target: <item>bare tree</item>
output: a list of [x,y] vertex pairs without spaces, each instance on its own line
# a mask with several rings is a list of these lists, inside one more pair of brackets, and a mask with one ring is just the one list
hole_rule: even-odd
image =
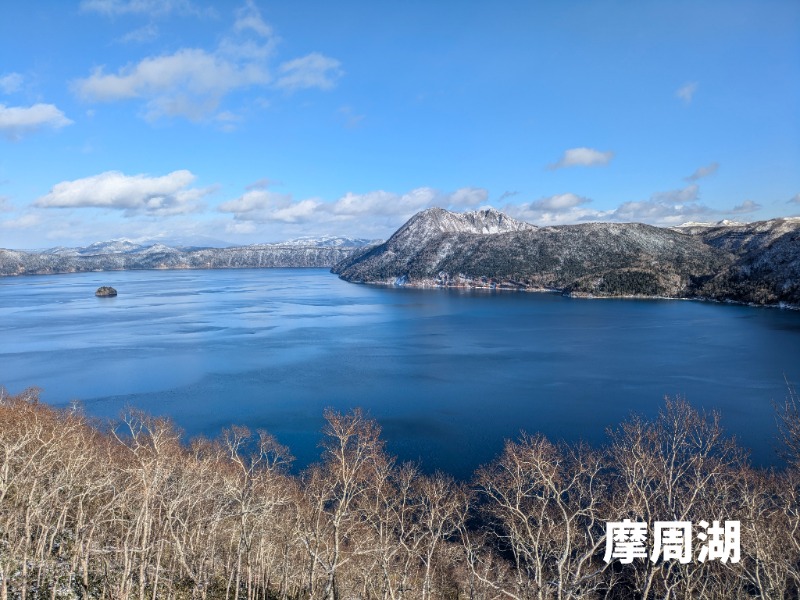
[[[612,519],[618,521],[625,517],[651,524],[657,521],[693,521],[734,519],[737,512],[735,505],[737,479],[746,462],[744,455],[732,439],[725,436],[717,413],[703,414],[682,399],[672,400],[667,398],[663,409],[655,420],[649,422],[635,416],[611,433],[612,443],[608,460],[613,466],[614,480],[612,484],[613,496],[611,504],[617,512]],[[659,561],[643,560],[627,571],[631,574],[627,584],[645,599],[654,591],[667,595],[693,589],[697,583],[696,597],[716,597],[707,586],[726,578],[715,571],[719,570],[718,564],[679,564],[674,561]],[[710,572],[715,572],[715,580],[708,577]]]
[[[573,448],[554,445],[542,436],[523,435],[519,443],[507,442],[502,456],[494,463],[478,472],[477,483],[484,500],[481,507],[501,548],[510,552],[514,560],[515,584],[513,589],[497,586],[500,592],[512,598],[577,598],[599,586],[604,565],[599,564],[595,556],[604,538],[599,521],[602,502],[606,491],[598,475],[601,469],[600,457],[583,445]],[[475,571],[475,577],[485,577]]]
[[[786,600],[800,594],[800,470],[796,461],[797,399],[792,394],[779,415],[791,462],[782,471],[754,469],[721,428],[719,417],[698,412],[682,400],[668,401],[656,419],[630,418],[611,433],[611,445],[598,451],[581,444],[555,444],[538,434],[507,443],[500,458],[478,471],[471,489],[443,474],[425,475],[413,464],[398,465],[385,452],[378,425],[358,410],[344,415],[327,410],[322,461],[295,478],[287,470],[289,452],[266,433],[233,427],[216,440],[197,439],[186,445],[170,422],[131,411],[121,426],[103,431],[76,407],[60,411],[39,403],[35,389],[14,397],[0,388],[0,600],[69,597],[133,600],[179,599],[282,600],[338,599],[431,600],[435,598],[577,600],[644,598],[717,600],[730,597]],[[603,561],[607,522],[626,518],[643,521],[740,520],[742,553],[738,563],[641,559],[628,566]]]

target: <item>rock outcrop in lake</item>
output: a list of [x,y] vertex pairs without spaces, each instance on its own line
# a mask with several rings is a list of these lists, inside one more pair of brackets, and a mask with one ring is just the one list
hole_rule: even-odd
[[102,286],[95,291],[95,296],[100,297],[113,297],[117,296],[117,291],[115,288],[108,286]]
[[347,281],[422,286],[498,287],[531,290],[555,290],[578,296],[621,296],[703,298],[763,304],[785,303],[800,306],[800,219],[780,219],[748,224],[695,225],[683,228],[663,228],[637,223],[592,223],[540,228],[516,221],[496,211],[477,211],[460,215],[439,209],[429,209],[414,216],[384,243],[359,252],[337,264],[332,271]]
[[319,239],[306,238],[280,243],[221,248],[179,248],[157,243],[143,246],[124,239],[98,243],[79,248],[57,248],[41,251],[0,250],[0,275],[52,274],[94,271],[107,271],[141,269],[200,269],[286,267],[330,267],[373,242],[368,240],[337,237],[328,237]]

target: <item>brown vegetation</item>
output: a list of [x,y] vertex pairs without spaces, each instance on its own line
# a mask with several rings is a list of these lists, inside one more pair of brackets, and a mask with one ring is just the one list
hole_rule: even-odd
[[[470,486],[442,474],[425,475],[413,464],[398,465],[384,450],[379,427],[358,410],[345,415],[327,411],[322,461],[296,477],[289,472],[289,452],[266,433],[233,426],[218,439],[183,442],[170,422],[132,411],[114,431],[101,431],[79,409],[57,410],[39,403],[36,389],[12,397],[0,388],[0,598],[204,599],[458,599],[797,598],[800,588],[800,422],[794,396],[781,408],[779,421],[787,441],[788,467],[780,472],[752,469],[740,449],[722,434],[717,416],[700,414],[683,401],[668,401],[655,421],[633,418],[619,426],[604,449],[553,443],[538,434],[507,442],[501,457],[478,471]],[[603,561],[607,521],[647,521],[741,521],[741,562],[638,560],[630,564]]]

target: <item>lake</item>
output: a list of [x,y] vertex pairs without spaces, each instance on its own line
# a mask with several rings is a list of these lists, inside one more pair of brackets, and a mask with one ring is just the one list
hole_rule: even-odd
[[[426,471],[440,469],[463,478],[502,451],[503,439],[516,437],[521,430],[542,432],[552,439],[605,443],[605,431],[635,412],[654,417],[666,396],[683,396],[698,408],[719,409],[727,432],[734,434],[759,466],[777,464],[774,403],[785,400],[788,382],[800,382],[800,311],[674,300],[572,299],[553,294],[502,291],[387,288],[348,284],[323,269],[246,269],[195,271],[139,271],[0,278],[0,383],[14,393],[33,385],[43,388],[42,400],[61,407],[78,398],[90,415],[115,418],[126,405],[169,416],[189,435],[214,435],[231,423],[266,429],[291,448],[300,468],[318,458],[323,409],[362,407],[381,424],[389,451],[404,460],[419,460]],[[94,290],[108,284],[120,291],[116,298],[95,298]]]

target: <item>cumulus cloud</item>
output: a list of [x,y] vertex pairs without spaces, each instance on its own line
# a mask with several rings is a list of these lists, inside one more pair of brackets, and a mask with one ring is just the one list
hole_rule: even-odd
[[238,63],[200,49],[182,49],[173,54],[147,58],[135,65],[122,68],[115,74],[106,74],[102,67],[96,68],[90,77],[74,82],[75,89],[82,98],[89,101],[102,102],[136,98],[148,99],[146,115],[150,120],[163,116],[184,116],[193,120],[204,118],[216,110],[222,98],[231,91],[257,84],[265,84],[271,79],[265,66],[255,63]]
[[12,72],[0,77],[0,91],[5,94],[11,94],[21,89],[23,78],[19,73]]
[[152,177],[144,174],[129,176],[117,171],[111,171],[85,178],[62,182],[55,185],[48,194],[35,201],[33,205],[40,208],[104,208],[124,211],[125,216],[140,214],[167,216],[196,212],[202,208],[201,199],[213,190],[213,188],[190,188],[195,178],[189,170],[179,170],[160,177]]
[[687,82],[676,91],[675,95],[679,98],[686,104],[690,104],[698,88],[699,84],[696,82]]
[[311,219],[320,202],[312,199],[308,199],[297,202],[293,201],[291,195],[275,193],[266,189],[254,189],[246,192],[243,196],[219,205],[220,212],[232,213],[238,221],[251,221],[260,223],[273,221],[287,223],[305,222]]
[[611,151],[602,152],[595,149],[584,147],[580,147],[566,150],[559,161],[548,166],[549,170],[554,170],[564,168],[578,166],[600,166],[608,164],[614,158],[614,153]]
[[660,225],[677,225],[689,221],[694,221],[713,214],[717,212],[699,202],[699,188],[695,183],[684,188],[653,194],[649,200],[625,202],[609,213],[609,218],[619,221],[626,221],[643,222]]
[[691,203],[697,201],[699,197],[699,185],[693,184],[682,188],[653,194],[650,201],[657,204],[676,206],[680,208],[687,203]]
[[73,123],[55,105],[39,103],[29,107],[10,107],[0,104],[0,134],[13,141],[17,141],[28,134],[44,128],[59,129]]
[[581,197],[571,193],[566,193],[543,198],[529,204],[531,207],[542,210],[563,210],[568,209],[590,202],[588,198]]
[[[663,226],[676,225],[719,214],[719,212],[699,202],[699,188],[695,183],[679,189],[656,193],[646,200],[624,202],[615,208],[607,210],[597,210],[590,207],[591,200],[571,193],[560,194],[540,199],[532,202],[506,206],[504,210],[516,218],[540,225],[557,225],[589,221],[642,222]],[[748,209],[753,208],[747,204]]]
[[449,200],[449,205],[454,207],[473,208],[485,203],[488,199],[488,190],[481,188],[475,188],[469,187],[457,190],[450,195]]
[[398,220],[408,218],[418,211],[435,206],[459,210],[473,209],[488,199],[488,191],[482,188],[461,188],[451,193],[444,193],[429,187],[420,187],[403,194],[397,194],[381,190],[358,194],[348,193],[331,204],[324,205],[324,209],[339,220],[347,220],[372,215],[387,217]]
[[[590,207],[591,200],[571,193],[560,194],[539,199],[535,201],[516,204],[507,204],[502,210],[515,218],[540,225],[559,225],[590,221],[639,222],[662,226],[673,226],[693,221],[714,221],[729,215],[740,215],[752,213],[761,209],[762,205],[749,199],[729,209],[713,208],[702,203],[700,199],[700,187],[693,183],[682,188],[654,193],[647,200],[628,201],[608,210],[597,210]],[[800,193],[788,202],[800,204]]]
[[687,181],[692,182],[698,181],[700,179],[707,177],[716,173],[719,168],[719,165],[716,161],[710,164],[699,168],[691,175],[685,178],[683,178]]
[[341,69],[341,63],[337,60],[315,52],[303,57],[284,62],[279,68],[281,75],[276,82],[275,87],[290,91],[312,88],[327,90],[333,88],[343,73]]
[[249,189],[242,196],[219,205],[219,211],[231,214],[237,223],[267,223],[308,224],[318,229],[356,225],[363,231],[392,231],[401,222],[421,210],[434,206],[440,206],[458,210],[474,208],[488,198],[488,192],[481,188],[462,188],[448,194],[428,187],[420,187],[403,194],[379,190],[358,194],[349,192],[332,202],[327,202],[314,198],[296,200],[289,194],[280,194],[264,188]]
[[[246,235],[280,231],[281,236],[295,234],[349,232],[354,235],[385,237],[416,212],[435,206],[461,211],[485,206],[489,196],[486,189],[466,187],[447,193],[428,187],[420,187],[401,194],[380,190],[358,193],[348,192],[334,201],[311,198],[296,201],[291,194],[277,193],[267,188],[271,182],[264,180],[249,186],[243,195],[221,205],[218,210],[233,217],[226,227],[229,233]],[[684,187],[655,193],[645,200],[623,202],[615,208],[595,209],[591,199],[574,193],[561,193],[526,202],[508,202],[499,209],[517,219],[543,226],[551,226],[592,221],[641,222],[664,226],[675,226],[686,222],[716,220],[726,215],[751,213],[762,208],[757,202],[748,201],[726,210],[711,208],[701,202],[699,185],[693,183]],[[800,195],[791,202],[800,204]]]
[[339,220],[359,219],[373,215],[399,220],[409,217],[420,210],[437,205],[445,206],[449,203],[446,196],[429,187],[420,187],[403,194],[397,194],[380,190],[360,194],[348,193],[327,207],[327,210]]
[[565,193],[542,198],[535,201],[518,204],[508,204],[502,210],[517,219],[541,225],[552,226],[590,220],[598,220],[602,218],[604,213],[586,207],[592,200],[572,193]]
[[[289,90],[316,88],[326,90],[332,88],[342,73],[339,61],[316,52],[279,65],[277,81],[270,65],[278,39],[253,2],[249,1],[237,11],[231,34],[224,37],[213,51],[200,48],[183,48],[171,53],[148,57],[109,72],[104,65],[94,68],[90,76],[72,81],[72,88],[79,97],[88,102],[109,102],[125,100],[144,101],[143,117],[151,121],[164,117],[184,117],[194,121],[213,120],[227,128],[231,127],[230,120],[226,121],[215,116],[224,98],[233,92],[253,87]],[[132,11],[135,1],[111,3],[115,10],[123,6]],[[230,115],[235,114],[229,110],[221,113]]]
[[742,214],[751,213],[756,211],[762,208],[762,205],[756,202],[749,200],[747,200],[740,204],[734,207],[731,211],[734,214]]

